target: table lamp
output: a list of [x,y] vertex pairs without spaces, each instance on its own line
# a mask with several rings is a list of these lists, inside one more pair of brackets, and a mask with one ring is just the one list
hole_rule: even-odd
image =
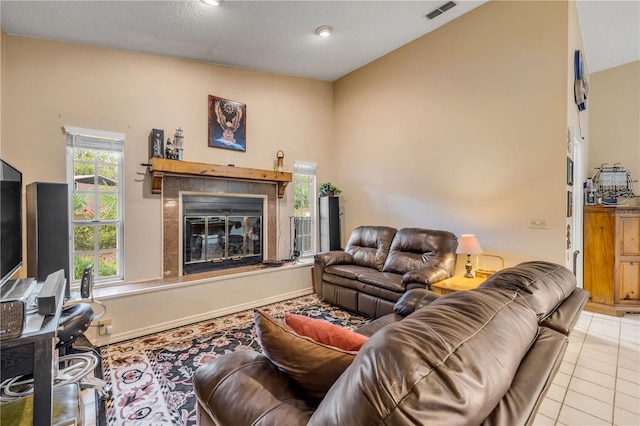
[[456,252],[458,254],[467,254],[467,261],[465,266],[466,272],[464,276],[468,278],[473,278],[472,269],[472,265],[470,259],[472,254],[478,254],[482,253],[482,249],[475,235],[465,234],[466,235],[461,235]]

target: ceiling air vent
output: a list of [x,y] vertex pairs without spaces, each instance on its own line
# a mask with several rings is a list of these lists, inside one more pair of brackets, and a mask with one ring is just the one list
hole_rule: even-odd
[[438,16],[456,6],[456,2],[451,1],[444,4],[443,5],[427,14],[426,17],[429,19],[433,19]]

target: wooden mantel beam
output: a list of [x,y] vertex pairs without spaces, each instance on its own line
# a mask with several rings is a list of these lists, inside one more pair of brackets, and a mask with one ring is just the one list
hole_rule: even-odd
[[150,170],[152,178],[152,194],[162,194],[162,180],[166,174],[207,177],[219,177],[231,179],[262,181],[273,182],[277,184],[278,194],[278,198],[283,198],[286,187],[293,177],[291,172],[278,172],[271,170],[265,170],[192,162],[159,158],[151,158],[149,171]]

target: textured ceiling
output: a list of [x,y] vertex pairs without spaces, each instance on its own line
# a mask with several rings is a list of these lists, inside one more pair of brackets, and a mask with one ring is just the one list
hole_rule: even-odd
[[[205,5],[198,0],[162,1],[87,0],[83,1],[20,1],[0,0],[1,29],[8,34],[55,40],[190,59],[223,65],[260,70],[332,81],[417,38],[480,5],[485,1],[457,1],[457,6],[431,21],[425,18],[426,14],[448,1],[357,1],[353,0],[331,1],[259,1],[227,0],[219,7]],[[592,72],[640,59],[638,29],[640,25],[639,0],[623,1],[602,1],[580,0],[578,6],[586,53],[588,70]],[[322,25],[331,25],[336,29],[330,38],[315,36],[314,29]]]
[[[432,30],[446,22],[483,3],[483,1],[463,2],[431,22],[423,16],[447,1],[250,1],[228,0],[218,7],[206,5],[197,0],[179,1],[2,1],[0,7],[2,29],[5,33],[199,60],[224,65],[261,70],[332,81]],[[319,38],[313,31],[323,24],[336,28],[330,38]]]
[[579,19],[582,31],[583,41],[586,54],[587,70],[592,73],[627,63],[640,60],[640,0],[613,0],[603,1],[583,0],[577,2]]

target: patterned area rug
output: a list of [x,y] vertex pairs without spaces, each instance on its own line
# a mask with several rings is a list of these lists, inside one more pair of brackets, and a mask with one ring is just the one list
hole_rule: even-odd
[[[109,426],[132,425],[196,425],[195,405],[196,401],[192,385],[193,374],[199,366],[226,353],[243,350],[260,350],[253,322],[253,309],[241,312],[100,348],[104,378],[113,388],[113,398],[106,402],[106,421]],[[326,320],[349,329],[354,329],[368,322],[366,318],[349,313],[319,300],[314,294],[258,308],[281,319],[286,311]]]

